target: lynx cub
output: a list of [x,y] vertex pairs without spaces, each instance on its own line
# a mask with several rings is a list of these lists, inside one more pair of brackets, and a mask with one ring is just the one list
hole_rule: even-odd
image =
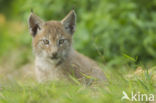
[[30,32],[33,38],[33,49],[35,56],[35,69],[37,78],[39,82],[50,80],[61,80],[65,79],[70,80],[72,75],[73,76],[82,83],[88,83],[91,81],[104,81],[106,80],[105,76],[103,72],[94,61],[83,55],[79,53],[72,48],[72,37],[74,33],[76,24],[76,15],[74,10],[73,10],[69,12],[69,13],[63,20],[59,21],[48,21],[46,22],[42,20],[36,15],[32,12],[31,14],[28,21],[29,21],[29,26]]

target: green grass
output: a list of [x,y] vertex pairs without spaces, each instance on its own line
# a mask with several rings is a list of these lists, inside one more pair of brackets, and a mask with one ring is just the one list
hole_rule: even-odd
[[138,71],[128,71],[126,68],[122,69],[112,69],[106,70],[106,75],[108,79],[108,83],[104,85],[96,86],[98,85],[91,86],[79,85],[75,83],[69,83],[61,81],[56,82],[38,83],[32,80],[18,81],[17,80],[13,81],[6,81],[1,83],[0,96],[0,103],[132,103],[131,101],[125,100],[121,101],[121,97],[123,96],[122,92],[124,91],[130,96],[132,91],[135,93],[139,92],[142,93],[151,94],[155,94],[156,90],[155,85],[156,87],[155,81],[153,78],[155,70],[155,66],[153,69],[152,67],[148,73],[145,69],[145,71],[141,73],[138,73]]
[[[32,0],[0,0],[0,7],[2,12],[0,14],[0,103],[132,103],[132,101],[125,100],[121,101],[123,90],[130,96],[132,92],[137,93],[139,92],[143,94],[155,94],[155,103],[156,103],[156,66],[148,69],[147,68],[141,69],[136,69],[137,65],[141,63],[145,65],[155,65],[156,55],[155,50],[156,52],[156,16],[155,7],[156,3],[155,0],[131,0],[84,0],[80,1],[72,0],[50,0],[38,0],[37,2]],[[62,81],[42,83],[38,83],[34,80],[29,79],[24,77],[30,69],[28,64],[33,64],[32,43],[32,39],[28,31],[27,19],[30,14],[30,8],[34,9],[34,12],[45,20],[49,20],[54,19],[61,20],[74,6],[77,14],[77,28],[73,38],[75,43],[73,45],[75,49],[99,62],[103,64],[109,65],[109,67],[104,67],[108,82],[107,84],[98,86],[99,85],[89,86],[81,85],[77,80],[73,78],[73,83],[66,82]],[[23,67],[27,71],[19,72]],[[11,79],[2,79],[9,76]],[[122,65],[132,65],[130,66],[124,66]]]
[[[23,72],[18,72],[24,67],[26,71],[30,70],[29,65],[27,66],[25,65],[30,63],[31,66],[32,62],[33,55],[32,54],[30,34],[28,36],[24,27],[19,33],[13,32],[17,35],[12,35],[12,33],[9,33],[11,27],[3,30],[0,40],[4,40],[3,41],[0,46],[0,47],[5,49],[0,51],[0,97],[0,103],[132,103],[131,101],[125,100],[121,101],[122,96],[123,96],[122,92],[124,91],[130,96],[132,92],[137,93],[139,92],[143,94],[156,94],[156,66],[148,69],[146,68],[136,69],[136,64],[137,58],[133,58],[124,53],[122,54],[125,61],[121,62],[116,59],[116,66],[112,61],[108,62],[106,67],[104,67],[106,76],[107,76],[108,82],[107,84],[98,86],[99,85],[90,86],[80,85],[73,77],[73,83],[65,82],[61,81],[44,83],[38,83],[34,80],[24,78],[25,71]],[[15,71],[14,76],[11,76],[11,80],[5,79],[7,80],[2,80],[1,78],[6,77],[9,75],[14,75],[11,73]],[[127,65],[132,64],[135,66],[122,66],[126,63]],[[102,58],[102,55],[100,54],[99,58]],[[147,64],[151,62],[155,62],[151,60]],[[14,24],[13,27],[17,27]],[[113,64],[114,68],[111,68]]]

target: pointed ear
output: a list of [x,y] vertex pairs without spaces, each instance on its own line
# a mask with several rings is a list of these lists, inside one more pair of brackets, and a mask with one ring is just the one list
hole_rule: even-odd
[[42,28],[42,24],[43,26],[44,21],[39,18],[38,16],[33,13],[31,13],[28,21],[29,29],[32,36],[35,37],[35,36]]
[[74,31],[75,31],[76,23],[76,14],[74,10],[73,10],[68,13],[68,14],[61,22],[63,25],[65,29],[69,34],[73,35]]

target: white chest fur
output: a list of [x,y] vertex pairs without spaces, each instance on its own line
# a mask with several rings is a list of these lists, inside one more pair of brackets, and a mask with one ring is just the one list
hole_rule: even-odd
[[55,66],[56,62],[57,61],[51,61],[47,59],[41,58],[36,57],[35,64],[35,69],[37,78],[39,82],[50,80],[56,80],[60,79],[61,76],[63,76],[63,74],[61,70],[61,68]]

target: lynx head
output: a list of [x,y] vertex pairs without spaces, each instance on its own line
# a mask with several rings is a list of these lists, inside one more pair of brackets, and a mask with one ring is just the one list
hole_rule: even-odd
[[75,27],[76,15],[74,11],[75,10],[73,10],[69,12],[69,13],[63,20],[59,21],[48,21],[46,22],[41,19],[36,15],[33,13],[31,13],[31,14],[28,21],[29,23],[30,34],[32,35],[33,39],[33,49],[36,56],[47,59],[54,61],[62,60],[63,59],[68,56],[69,51],[70,52],[72,44],[72,36],[75,30]]

